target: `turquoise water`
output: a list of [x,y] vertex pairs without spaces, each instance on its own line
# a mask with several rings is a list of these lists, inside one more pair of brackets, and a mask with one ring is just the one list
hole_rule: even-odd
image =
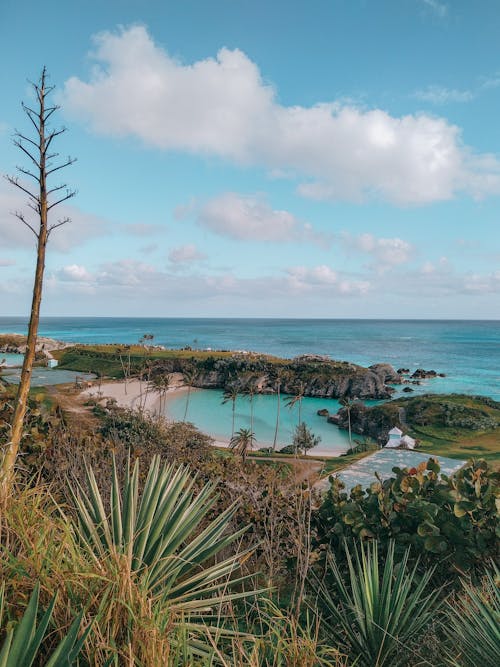
[[5,366],[10,367],[21,366],[23,362],[23,355],[19,354],[11,353],[0,353],[0,366],[5,359]]
[[[222,404],[223,392],[216,390],[196,390],[191,392],[188,407],[187,420],[193,422],[203,431],[209,433],[216,439],[227,440],[231,437],[232,419],[232,402]],[[316,413],[318,409],[325,408],[334,413],[340,408],[337,400],[311,398],[305,397],[302,402],[301,420],[306,422],[315,435],[321,436],[321,442],[313,451],[317,453],[325,452],[333,456],[345,451],[349,445],[347,433],[328,423],[324,417],[319,417]],[[277,412],[277,397],[270,395],[256,395],[254,399],[254,414],[253,429],[256,436],[256,448],[272,445],[274,436]],[[298,422],[298,407],[291,410],[287,408],[282,397],[280,412],[280,427],[278,433],[278,448],[291,443],[294,430]],[[250,399],[243,395],[237,399],[235,413],[235,430],[242,428],[250,428]],[[186,405],[186,392],[168,400],[166,411],[167,417],[177,420],[183,420]]]

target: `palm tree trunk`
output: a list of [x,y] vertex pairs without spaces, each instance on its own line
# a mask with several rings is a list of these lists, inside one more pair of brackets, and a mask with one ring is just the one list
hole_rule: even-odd
[[233,399],[232,402],[232,430],[231,439],[234,435],[235,421],[235,407],[236,399]]
[[280,385],[278,382],[277,389],[277,413],[275,429],[273,444],[273,452],[277,451],[276,450],[278,432],[279,428],[280,408]]
[[188,389],[186,401],[185,410],[183,420],[184,423],[186,421],[187,413],[188,413],[189,401],[190,397],[191,385],[188,385]]

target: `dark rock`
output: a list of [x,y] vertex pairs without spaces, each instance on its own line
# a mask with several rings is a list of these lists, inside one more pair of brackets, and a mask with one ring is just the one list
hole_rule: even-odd
[[408,386],[407,386],[403,388],[403,392],[409,393],[414,391],[415,390]]
[[417,379],[421,379],[432,378],[437,376],[437,372],[433,370],[427,370],[420,368],[419,367],[411,376],[411,378]]
[[325,417],[329,417],[330,412],[326,409],[320,409],[317,411],[317,415],[320,416]]
[[446,377],[446,374],[444,373],[439,373],[438,376],[441,377]]
[[341,420],[339,414],[334,414],[336,415],[329,415],[327,419],[327,422],[330,423],[337,425],[339,425]]
[[384,363],[379,363],[373,365],[368,368],[376,373],[381,378],[384,383],[399,384],[403,381],[398,371],[397,373],[390,364]]
[[397,372],[399,375],[408,374],[410,373],[410,369],[406,368],[399,368],[397,371]]

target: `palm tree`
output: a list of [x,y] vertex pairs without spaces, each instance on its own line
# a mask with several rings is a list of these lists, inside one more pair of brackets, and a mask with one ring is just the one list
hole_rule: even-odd
[[171,374],[160,373],[160,374],[154,376],[149,382],[149,387],[151,390],[159,395],[159,414],[163,416],[164,412],[166,403],[166,395],[171,384],[172,377]]
[[232,404],[232,426],[231,439],[234,435],[235,421],[235,409],[236,401],[239,395],[240,391],[239,385],[235,381],[232,385],[228,385],[224,391],[223,397],[222,404],[227,404],[230,400]]
[[295,393],[286,400],[286,405],[291,411],[298,403],[298,423],[300,426],[301,420],[301,410],[302,400],[304,397],[306,385],[303,381],[299,381],[295,386],[294,391]]
[[240,428],[232,437],[230,441],[230,449],[240,455],[244,464],[248,451],[252,449],[255,443],[255,435],[250,429]]
[[275,430],[273,442],[273,452],[276,452],[277,439],[279,427],[280,412],[280,408],[281,400],[280,402],[281,392],[281,387],[285,374],[285,370],[282,368],[277,368],[275,375],[275,381],[277,401],[277,410]]
[[186,401],[185,410],[183,418],[183,422],[185,422],[187,417],[188,410],[191,390],[195,383],[198,376],[198,370],[194,367],[189,367],[183,372],[184,382],[188,389],[186,397]]
[[351,418],[351,409],[354,404],[355,398],[351,398],[344,396],[339,399],[339,404],[347,410],[348,422],[348,430],[350,447],[352,450],[352,441]]
[[253,428],[254,406],[254,397],[258,390],[258,382],[256,376],[250,376],[247,381],[245,388],[245,393],[249,395],[250,401],[250,430],[253,434]]

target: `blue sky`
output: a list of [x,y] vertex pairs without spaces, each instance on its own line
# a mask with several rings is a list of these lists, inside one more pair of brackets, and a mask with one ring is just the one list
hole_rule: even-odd
[[[55,122],[68,127],[57,148],[79,159],[60,176],[79,192],[69,207],[55,214],[72,216],[72,223],[54,232],[48,252],[43,310],[45,315],[498,318],[500,299],[500,122],[500,8],[496,0],[318,0],[314,2],[115,0],[67,3],[63,11],[55,0],[42,3],[1,0],[0,15],[2,104],[0,108],[0,172],[11,174],[24,159],[11,143],[14,128],[29,131],[19,101],[31,101],[27,79],[35,79],[46,64],[61,110]],[[28,312],[34,259],[33,239],[10,213],[26,204],[6,181],[0,184],[0,294],[2,314],[19,315]]]

